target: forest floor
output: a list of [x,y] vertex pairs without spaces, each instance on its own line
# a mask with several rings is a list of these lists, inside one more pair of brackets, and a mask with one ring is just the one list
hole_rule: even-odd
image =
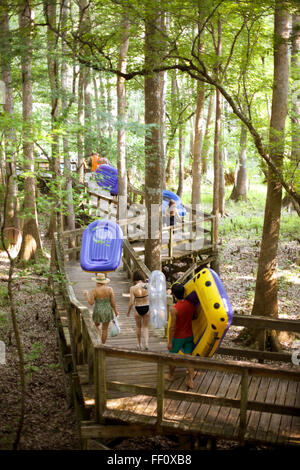
[[[47,269],[44,262],[21,270],[15,269],[14,295],[19,325],[21,331],[26,363],[26,406],[24,426],[20,443],[20,449],[42,450],[79,450],[80,445],[74,410],[68,405],[66,380],[60,365],[56,333],[52,312],[52,299],[47,280]],[[19,391],[18,362],[14,339],[9,346],[9,323],[8,319],[9,305],[7,294],[8,261],[4,253],[0,251],[0,339],[6,346],[5,364],[0,365],[0,450],[10,449],[14,439],[19,412],[20,395]],[[222,236],[220,275],[232,304],[234,311],[240,314],[250,314],[253,300],[259,248],[259,239],[242,237],[237,232],[234,237],[230,234]],[[300,244],[297,240],[282,240],[279,249],[279,301],[280,317],[294,319],[299,318],[300,280],[299,274]],[[178,448],[178,444],[173,440],[159,437],[148,439],[127,439],[115,444],[115,449],[140,450],[165,450]],[[282,346],[288,350],[300,347],[299,337],[287,335],[281,337]],[[224,341],[225,345],[234,345],[241,328],[231,327]],[[231,449],[236,447],[235,443],[219,441],[216,449]]]

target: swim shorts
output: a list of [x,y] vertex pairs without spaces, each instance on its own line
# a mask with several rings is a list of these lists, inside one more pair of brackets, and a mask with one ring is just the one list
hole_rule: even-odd
[[189,336],[191,337],[181,338],[173,338],[172,343],[172,348],[171,353],[177,353],[181,350],[186,354],[191,354],[193,350],[193,336]]

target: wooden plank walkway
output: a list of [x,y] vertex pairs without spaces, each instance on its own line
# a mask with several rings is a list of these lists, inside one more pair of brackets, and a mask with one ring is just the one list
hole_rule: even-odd
[[[179,431],[189,434],[205,435],[218,438],[237,440],[239,428],[239,409],[177,400],[165,399],[164,425],[169,432],[173,429],[175,433]],[[246,440],[252,442],[287,445],[286,444],[300,445],[300,418],[248,410]],[[104,416],[126,423],[155,424],[157,407],[156,397],[117,392],[108,389],[107,409]],[[121,330],[121,334],[113,338],[108,338],[106,345],[114,348],[136,349],[135,322],[133,312],[129,318],[125,315],[128,308],[130,283],[125,272],[120,268],[108,275],[115,293]],[[249,378],[249,400],[256,400],[271,404],[299,406],[300,394],[300,382],[253,376]],[[156,364],[108,357],[107,362],[107,380],[156,387],[157,375]],[[241,376],[213,370],[201,370],[196,373],[194,392],[232,399],[239,398],[241,391]],[[93,288],[95,284],[91,280],[92,274],[82,271],[78,262],[67,262],[66,269],[77,299],[92,310],[83,296],[83,290]],[[78,370],[86,406],[93,408],[95,402],[94,387],[88,384],[87,366],[79,366]],[[150,351],[165,353],[167,349],[163,330],[157,330],[150,326],[149,341]],[[175,380],[171,383],[166,382],[166,389],[187,391],[185,384],[185,370],[178,368],[175,372]]]

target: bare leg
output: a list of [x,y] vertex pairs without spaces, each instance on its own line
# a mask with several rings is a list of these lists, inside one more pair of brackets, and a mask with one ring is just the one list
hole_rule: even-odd
[[140,350],[141,348],[141,334],[142,322],[142,318],[135,310],[136,331],[137,339],[137,345]]
[[148,312],[147,314],[142,317],[142,334],[144,345],[144,347],[147,351],[149,348],[148,342],[149,338],[149,332],[148,328],[150,316]]
[[187,379],[186,384],[190,389],[192,389],[194,385],[193,378],[194,380],[194,374],[195,376],[194,370],[193,368],[189,368],[187,371],[188,375]]
[[173,381],[174,379],[174,372],[176,368],[176,366],[169,366],[169,374],[165,376],[166,380]]
[[108,327],[110,322],[104,322],[106,323],[102,323],[102,344],[105,344],[107,338],[108,332]]
[[101,329],[99,325],[101,325],[99,323],[95,323],[96,328],[101,339]]

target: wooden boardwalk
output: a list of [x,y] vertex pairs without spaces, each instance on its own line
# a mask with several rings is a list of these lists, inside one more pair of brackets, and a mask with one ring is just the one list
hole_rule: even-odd
[[[208,368],[205,370],[197,370],[194,389],[191,393],[191,400],[183,400],[164,398],[164,420],[160,429],[166,433],[206,436],[234,440],[238,440],[240,410],[236,407],[213,405],[200,400],[197,402],[192,394],[197,393],[234,400],[240,399],[242,375]],[[300,420],[299,416],[300,398],[300,383],[294,380],[285,380],[274,377],[264,377],[262,372],[261,376],[249,376],[248,401],[275,405],[283,405],[298,408],[298,417],[277,413],[249,410],[246,416],[247,426],[245,441],[279,445],[300,445]],[[157,364],[153,362],[131,360],[110,356],[105,359],[108,385],[106,408],[103,417],[118,423],[144,425],[144,435],[153,433],[157,419],[157,398],[145,394],[128,392],[125,387],[123,392],[115,391],[113,386],[108,386],[114,382],[132,384],[147,388],[157,386]],[[121,335],[108,339],[106,345],[118,349],[134,350],[137,346],[133,310],[129,319],[126,314],[128,308],[130,283],[126,274],[120,267],[116,272],[108,273],[114,290],[119,314]],[[82,290],[94,288],[94,284],[91,280],[92,275],[81,270],[79,262],[66,262],[66,270],[77,299],[83,304],[88,307]],[[95,403],[94,386],[89,384],[87,366],[79,364],[78,369],[85,405],[93,411]],[[153,353],[167,353],[164,331],[150,327],[149,342],[149,357]],[[165,381],[165,390],[171,392],[188,390],[185,384],[185,369],[177,368],[175,374],[175,380],[171,383]]]

